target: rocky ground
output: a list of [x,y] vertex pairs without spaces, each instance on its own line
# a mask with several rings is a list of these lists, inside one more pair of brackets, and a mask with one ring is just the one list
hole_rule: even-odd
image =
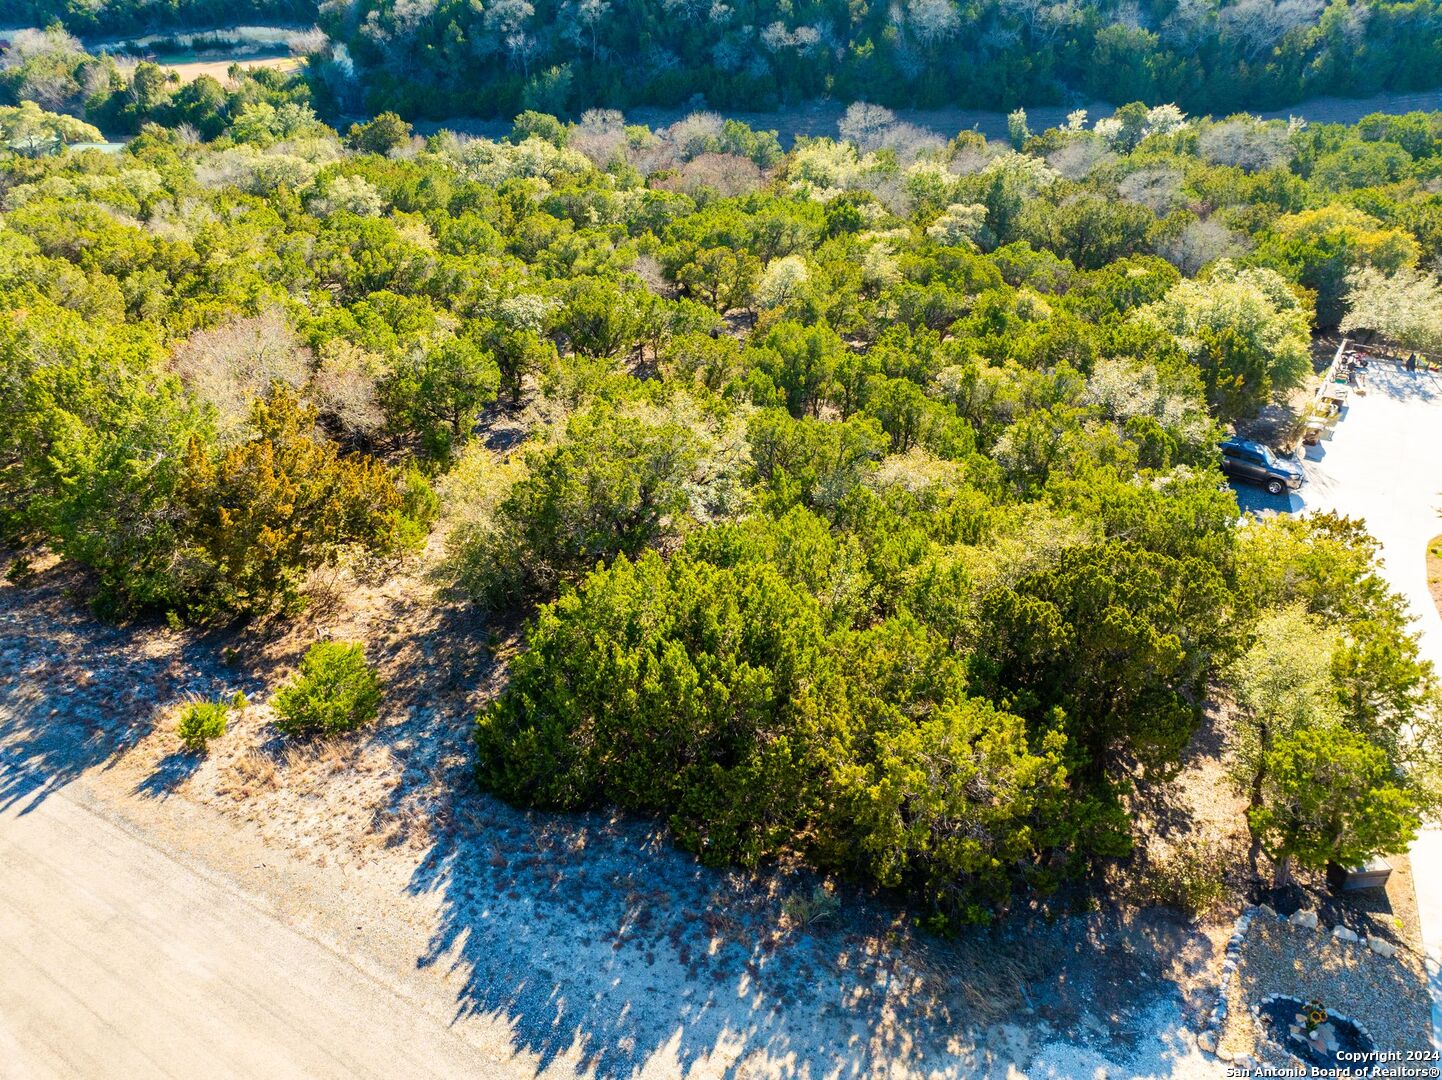
[[[466,745],[472,716],[497,689],[514,640],[437,599],[416,573],[370,584],[345,574],[317,586],[311,608],[301,618],[212,632],[101,624],[80,601],[85,583],[41,557],[32,582],[0,584],[0,761],[16,767],[0,777],[0,809],[32,806],[72,783],[227,873],[275,907],[376,967],[443,985],[457,1024],[500,1024],[513,1053],[556,1075],[708,1075],[745,1066],[744,1075],[831,1075],[838,1068],[891,1075],[1070,1076],[1107,1068],[1137,1075],[1211,1075],[1187,1029],[1207,1003],[1230,914],[1195,925],[1169,909],[1119,906],[1085,914],[1020,914],[998,927],[944,942],[920,931],[888,901],[782,866],[757,875],[709,871],[672,847],[654,822],[519,812],[474,789]],[[266,700],[318,636],[365,641],[389,688],[382,716],[372,731],[328,743],[289,742],[274,733]],[[238,691],[251,701],[204,759],[183,752],[173,726],[184,702]]]
[[[303,616],[213,632],[99,623],[82,603],[86,583],[42,556],[31,580],[0,585],[0,763],[24,768],[0,772],[0,809],[34,806],[60,788],[75,784],[175,850],[186,849],[365,967],[439,995],[455,1025],[479,1027],[537,1074],[638,1075],[831,1075],[838,1068],[900,1076],[1217,1075],[1191,1035],[1213,1004],[1224,949],[1250,873],[1239,804],[1225,774],[1226,708],[1213,706],[1174,783],[1140,791],[1133,809],[1146,840],[1131,863],[1111,873],[1117,903],[1085,914],[1019,913],[998,926],[944,941],[920,931],[888,900],[784,866],[759,874],[710,872],[670,846],[657,823],[596,815],[548,815],[515,810],[475,790],[466,746],[474,713],[499,690],[516,637],[437,597],[417,569],[370,581],[347,572],[312,584],[312,602]],[[267,701],[313,639],[363,640],[388,689],[381,717],[370,731],[330,742],[287,741],[274,731]],[[1329,900],[1314,881],[1295,900],[1368,934],[1389,932],[1406,947],[1417,935],[1402,894],[1376,908]],[[206,758],[185,753],[173,728],[184,703],[239,692],[249,700]],[[1322,938],[1321,959],[1251,950],[1241,992],[1290,992],[1292,970],[1332,971]],[[1411,1018],[1414,970],[1378,997]],[[1195,891],[1196,869],[1221,866],[1222,887]],[[1348,1005],[1373,1030],[1389,1030],[1368,1004]],[[1200,896],[1201,917],[1179,914]],[[1406,893],[1405,859],[1393,884]]]
[[1421,953],[1414,946],[1402,944],[1390,955],[1381,955],[1364,944],[1334,937],[1326,921],[1314,926],[1293,925],[1265,911],[1253,920],[1241,950],[1235,978],[1229,987],[1227,1019],[1218,1048],[1230,1058],[1259,1057],[1275,1064],[1283,1064],[1281,1052],[1261,1038],[1250,1008],[1271,994],[1321,1002],[1329,1012],[1362,1024],[1370,1033],[1379,1051],[1424,1051],[1430,1044],[1430,1003]]

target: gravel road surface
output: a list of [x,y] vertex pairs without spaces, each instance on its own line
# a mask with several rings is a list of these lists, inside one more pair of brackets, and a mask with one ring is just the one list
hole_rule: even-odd
[[50,1078],[293,1078],[504,1077],[523,1073],[481,1052],[358,968],[259,909],[220,879],[178,861],[64,790],[35,805],[18,799],[0,814],[0,1078],[11,1080]]

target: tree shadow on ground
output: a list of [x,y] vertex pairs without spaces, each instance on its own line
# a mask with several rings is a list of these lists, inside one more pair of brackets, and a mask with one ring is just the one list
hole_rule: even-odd
[[134,792],[151,798],[165,799],[176,793],[199,768],[202,763],[201,757],[196,753],[188,751],[178,751],[166,755],[136,787]]
[[118,693],[108,681],[93,681],[88,674],[99,657],[90,647],[80,650],[61,611],[53,618],[22,621],[8,617],[11,604],[44,598],[43,586],[23,590],[8,584],[0,586],[0,608],[6,616],[0,624],[0,660],[4,676],[0,683],[0,811],[20,805],[20,813],[30,813],[52,795],[89,770],[106,767],[149,732],[150,721],[141,701],[152,673],[147,669],[134,671],[134,685]]
[[[1072,1038],[1125,1053],[1156,1042],[1158,1000],[1180,1015],[1185,1002],[1165,973],[1188,930],[1170,915],[1129,926],[1117,916],[1024,912],[948,941],[923,934],[889,896],[838,887],[839,910],[808,925],[805,907],[819,881],[790,866],[754,874],[709,870],[672,846],[662,824],[600,815],[548,815],[516,810],[474,790],[469,736],[477,709],[501,684],[515,628],[490,626],[464,609],[413,596],[411,584],[358,614],[318,606],[304,624],[210,633],[101,625],[66,593],[62,576],[31,590],[0,587],[0,754],[32,766],[22,778],[0,769],[0,806],[51,792],[90,769],[109,767],[164,721],[176,700],[247,694],[258,699],[317,636],[362,637],[387,686],[387,702],[380,726],[343,739],[305,747],[263,727],[217,749],[281,764],[307,814],[332,795],[342,803],[356,791],[356,764],[381,747],[395,760],[379,775],[391,785],[371,807],[370,839],[417,849],[408,890],[435,899],[439,918],[418,965],[444,972],[456,989],[456,1015],[497,1018],[509,1026],[513,1049],[557,1070],[588,1069],[599,1080],[629,1077],[652,1062],[659,1072],[742,1076],[750,1067],[801,1075],[856,1076],[889,1071],[1003,1077],[1047,1039]],[[193,765],[153,739],[158,757],[136,792],[159,800],[174,794]],[[304,764],[313,753],[337,760],[307,776]]]
[[1293,869],[1293,881],[1278,887],[1273,880],[1274,866],[1266,862],[1266,875],[1257,877],[1249,894],[1252,903],[1266,904],[1286,917],[1300,910],[1314,910],[1323,926],[1345,926],[1365,938],[1378,937],[1415,949],[1420,948],[1420,935],[1415,922],[1414,906],[1410,898],[1413,890],[1406,853],[1386,856],[1395,869],[1384,887],[1336,891],[1331,887],[1324,871]]
[[[796,1075],[862,1076],[898,1067],[921,1073],[1003,1076],[1044,1024],[1126,1048],[1157,1033],[1147,1020],[1159,1000],[1191,1007],[1163,973],[1175,969],[1179,940],[1195,936],[1173,912],[1146,919],[1031,912],[945,940],[923,932],[891,896],[830,883],[838,910],[807,924],[819,879],[792,864],[752,873],[709,869],[673,846],[663,822],[604,814],[549,814],[514,808],[476,789],[470,736],[477,710],[503,687],[506,656],[519,645],[516,625],[492,625],[468,608],[439,606],[406,616],[406,634],[368,644],[385,673],[388,701],[406,720],[368,734],[404,763],[404,777],[372,815],[371,830],[394,844],[425,842],[407,890],[437,901],[438,924],[417,966],[442,971],[456,987],[456,1016],[499,1019],[510,1029],[513,1049],[534,1057],[536,1070],[584,1071],[601,1080],[629,1077],[650,1064],[664,1074],[745,1075],[750,1063]],[[1210,958],[1205,937],[1192,949]]]
[[[620,1080],[648,1067],[684,1076],[694,1069],[734,1077],[778,1069],[789,1075],[872,1075],[893,1069],[916,1074],[1004,1075],[1044,1032],[1089,1039],[1125,1055],[1158,1034],[1149,1024],[1158,1002],[1171,1001],[1178,1015],[1191,1005],[1166,978],[1191,930],[1175,914],[1062,916],[1027,913],[946,939],[924,933],[890,897],[839,886],[837,913],[807,926],[802,918],[818,881],[804,870],[778,869],[753,874],[709,869],[672,847],[663,825],[616,816],[543,814],[518,810],[476,791],[458,798],[454,826],[440,835],[411,878],[408,890],[440,899],[440,920],[418,967],[442,969],[457,984],[456,1017],[481,1016],[506,1023],[514,1049],[534,1056],[536,1070],[586,1071],[600,1080]],[[1211,962],[1205,938],[1193,944],[1198,964]]]
[[[258,679],[227,668],[218,661],[217,634],[177,635],[159,626],[119,626],[102,623],[74,597],[84,584],[73,572],[52,564],[27,588],[0,582],[0,769],[0,811],[22,802],[22,813],[35,809],[47,798],[93,768],[109,768],[151,732],[168,704],[183,698],[198,699],[231,695],[237,688],[253,693],[262,685]],[[141,786],[145,794],[171,793],[180,763],[168,760],[153,781]]]
[[1407,371],[1402,367],[1383,361],[1375,361],[1370,365],[1366,378],[1366,394],[1380,393],[1404,401],[1431,403],[1442,402],[1442,373],[1423,370]]
[[1177,762],[1175,771],[1152,777],[1140,776],[1127,804],[1134,820],[1145,821],[1145,835],[1171,841],[1194,840],[1200,817],[1194,796],[1200,794],[1209,802],[1222,801],[1229,809],[1236,801],[1229,798],[1226,747],[1230,731],[1231,717],[1225,708],[1214,699],[1204,703],[1199,721]]
[[[901,1033],[887,1031],[884,1013],[894,994],[909,996],[915,975],[830,929],[786,939],[759,917],[765,898],[748,878],[706,870],[667,849],[664,836],[642,823],[568,816],[543,821],[478,795],[464,813],[462,825],[433,848],[412,877],[411,892],[441,894],[442,920],[419,966],[443,966],[462,978],[456,1013],[505,1018],[515,1047],[535,1055],[541,1072],[559,1058],[602,1079],[628,1077],[657,1056],[681,1073],[731,1052],[810,1064],[812,1071],[831,1072],[840,1056],[864,1074],[878,1057],[896,1060]],[[908,1035],[921,1047],[935,1044],[931,1034],[915,1030]],[[826,1001],[823,989],[834,981],[845,993]],[[953,1018],[941,1007],[934,1018],[945,1025]],[[814,1037],[824,1031],[829,1045],[816,1045]]]

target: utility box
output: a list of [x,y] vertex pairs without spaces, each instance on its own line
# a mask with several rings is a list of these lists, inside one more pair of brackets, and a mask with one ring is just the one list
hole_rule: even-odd
[[1392,872],[1392,866],[1383,858],[1376,858],[1360,867],[1345,868],[1335,864],[1329,864],[1327,871],[1327,880],[1329,888],[1334,892],[1349,892],[1370,889],[1384,889]]

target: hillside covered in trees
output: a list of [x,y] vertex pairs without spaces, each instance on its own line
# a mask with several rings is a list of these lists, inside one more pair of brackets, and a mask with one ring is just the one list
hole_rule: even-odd
[[480,7],[452,0],[362,0],[354,4],[321,4],[320,24],[364,73],[364,98],[370,106],[434,116],[508,114],[522,107],[561,112],[594,106],[679,105],[698,95],[714,108],[757,109],[824,95],[901,106],[968,105],[1001,108],[1066,100],[1068,92],[1107,101],[1177,102],[1192,112],[1275,108],[1314,94],[1353,94],[1436,85],[1442,10],[1433,0],[1396,3],[1247,0],[1224,4],[1203,0],[1087,3],[1004,0],[968,5],[946,0],[904,0],[893,4],[697,2],[690,0],[503,0]]
[[510,801],[547,808],[619,807],[660,817],[704,862],[753,864],[784,855],[900,891],[940,927],[980,920],[1072,882],[1133,844],[1125,798],[1140,780],[1163,785],[1212,697],[1235,701],[1237,776],[1257,843],[1283,869],[1397,849],[1434,805],[1435,682],[1357,524],[1327,516],[1244,525],[1216,463],[1221,434],[1311,377],[1310,331],[1346,320],[1420,345],[1437,338],[1442,115],[1376,116],[1353,128],[1189,119],[1176,108],[1137,106],[1035,135],[1017,117],[1013,144],[922,139],[877,106],[851,109],[839,138],[806,140],[785,154],[773,135],[702,113],[659,132],[595,111],[574,124],[527,112],[506,141],[413,136],[399,117],[383,116],[339,134],[317,120],[298,84],[263,74],[201,101],[162,81],[140,96],[119,87],[95,107],[130,107],[140,134],[119,153],[44,151],[86,133],[35,106],[0,109],[10,151],[0,172],[0,518],[18,582],[38,545],[84,568],[98,616],[204,623],[293,612],[320,567],[377,575],[419,560],[442,589],[523,633],[506,690],[477,718],[475,741],[480,784]]
[[44,26],[54,19],[75,35],[102,36],[273,21],[305,25],[316,21],[330,39],[311,58],[318,103],[325,115],[394,109],[407,117],[510,116],[524,108],[575,116],[589,108],[698,104],[718,109],[768,109],[824,96],[899,106],[1009,108],[1081,100],[1171,102],[1197,113],[1276,109],[1315,95],[1359,95],[1436,86],[1442,54],[1442,7],[1437,0],[1236,0],[1091,1],[999,0],[964,5],[951,0],[902,0],[888,4],[759,2],[742,4],[693,0],[336,0],[253,0],[239,6],[196,0],[160,4],[130,0],[13,0],[0,8],[0,24]]
[[12,0],[0,0],[0,26],[41,27],[57,22],[73,33],[89,37],[110,37],[146,34],[169,30],[193,30],[250,23],[313,23],[318,10],[314,0],[247,0],[243,3],[224,3],[219,0]]

